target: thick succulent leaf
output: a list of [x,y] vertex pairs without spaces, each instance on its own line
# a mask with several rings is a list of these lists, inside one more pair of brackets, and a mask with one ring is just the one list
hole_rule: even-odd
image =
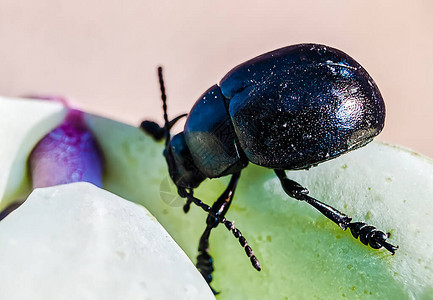
[[214,299],[212,292],[190,260],[165,230],[146,209],[88,183],[80,182],[46,188],[36,189],[21,207],[12,213],[0,223],[0,287],[2,299]]

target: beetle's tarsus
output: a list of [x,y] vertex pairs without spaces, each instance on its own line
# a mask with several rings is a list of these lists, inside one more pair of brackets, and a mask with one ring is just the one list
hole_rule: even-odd
[[196,266],[199,271],[209,285],[213,279],[212,274],[214,270],[213,264],[213,260],[209,253],[209,238],[211,230],[214,227],[207,226],[202,235],[199,242],[197,261]]
[[367,224],[362,222],[355,222],[348,225],[354,238],[356,239],[359,237],[360,241],[365,245],[369,245],[372,249],[379,249],[384,248],[390,252],[393,256],[398,247],[386,242],[388,237],[389,239],[390,233],[385,233],[376,229],[376,227]]
[[183,209],[184,213],[188,213],[190,209],[190,206],[191,202],[188,198],[185,204],[184,203]]

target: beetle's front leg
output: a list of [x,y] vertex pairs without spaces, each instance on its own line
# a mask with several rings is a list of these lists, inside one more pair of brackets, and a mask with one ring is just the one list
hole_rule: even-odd
[[309,191],[296,182],[287,178],[284,170],[274,170],[281,183],[284,190],[289,196],[308,203],[322,213],[322,214],[345,230],[349,228],[353,236],[360,239],[363,244],[368,245],[375,249],[379,249],[383,247],[394,254],[398,247],[388,243],[386,241],[390,234],[377,230],[376,227],[368,225],[362,222],[351,222],[352,218],[351,218],[332,207],[318,200],[313,198],[308,195]]
[[166,136],[166,132],[170,130],[175,124],[178,120],[182,118],[187,116],[187,114],[183,114],[178,116],[172,120],[168,122],[167,127],[167,129],[164,125],[163,127],[160,126],[155,122],[147,120],[143,121],[140,125],[140,129],[147,133],[157,141],[161,140]]

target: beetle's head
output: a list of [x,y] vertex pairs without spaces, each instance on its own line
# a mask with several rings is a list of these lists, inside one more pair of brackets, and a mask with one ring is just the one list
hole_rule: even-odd
[[178,120],[188,115],[184,114],[179,116],[170,121],[168,120],[166,98],[164,83],[162,72],[162,67],[158,67],[158,75],[160,86],[162,103],[163,101],[164,119],[165,124],[163,128],[158,126],[156,130],[152,128],[156,126],[148,122],[141,128],[150,128],[150,131],[157,132],[156,137],[161,140],[165,136],[165,149],[163,153],[166,159],[170,176],[172,180],[178,188],[191,189],[195,188],[206,178],[203,174],[197,167],[193,160],[191,153],[185,140],[183,132],[177,134],[171,138],[170,131],[172,127]]
[[200,171],[195,164],[192,157],[189,149],[185,141],[183,132],[177,134],[167,143],[164,151],[164,155],[166,159],[169,170],[169,173],[171,178],[177,187],[192,189],[197,187],[206,177]]

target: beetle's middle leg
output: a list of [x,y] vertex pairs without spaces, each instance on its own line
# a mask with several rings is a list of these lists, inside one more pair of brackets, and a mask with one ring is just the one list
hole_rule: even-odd
[[233,225],[235,224],[224,217],[230,205],[234,195],[234,192],[241,172],[232,175],[229,185],[223,193],[211,207],[204,203],[193,195],[193,190],[187,190],[183,188],[178,188],[178,192],[181,197],[186,198],[189,202],[193,203],[201,208],[209,214],[207,220],[207,226],[200,239],[199,246],[199,252],[197,266],[201,273],[208,283],[212,280],[211,274],[213,270],[213,266],[212,259],[209,254],[209,237],[211,230],[221,223],[225,226],[227,230],[231,231],[234,237],[238,239],[239,243],[244,249],[246,254],[249,258],[253,267],[258,271],[262,270],[260,264],[253,251],[249,245],[246,239],[238,229]]
[[[213,264],[213,260],[209,253],[209,237],[212,229],[216,227],[219,223],[219,221],[216,217],[209,214],[206,220],[206,227],[200,239],[199,243],[197,261],[196,266],[209,285],[212,280]],[[228,210],[232,201],[237,184],[240,176],[240,172],[239,172],[232,175],[230,182],[225,190],[212,206],[211,209],[214,214],[221,217],[224,217]]]
[[352,234],[355,238],[359,237],[361,242],[366,245],[370,245],[373,249],[379,249],[383,247],[394,254],[398,247],[392,245],[385,241],[391,235],[378,230],[373,226],[366,225],[365,223],[359,222],[351,222],[352,219],[343,213],[332,207],[309,196],[308,195],[309,191],[296,182],[287,178],[284,170],[274,170],[281,183],[284,190],[290,197],[306,202],[315,208],[329,219],[338,225],[344,230],[350,228]]

